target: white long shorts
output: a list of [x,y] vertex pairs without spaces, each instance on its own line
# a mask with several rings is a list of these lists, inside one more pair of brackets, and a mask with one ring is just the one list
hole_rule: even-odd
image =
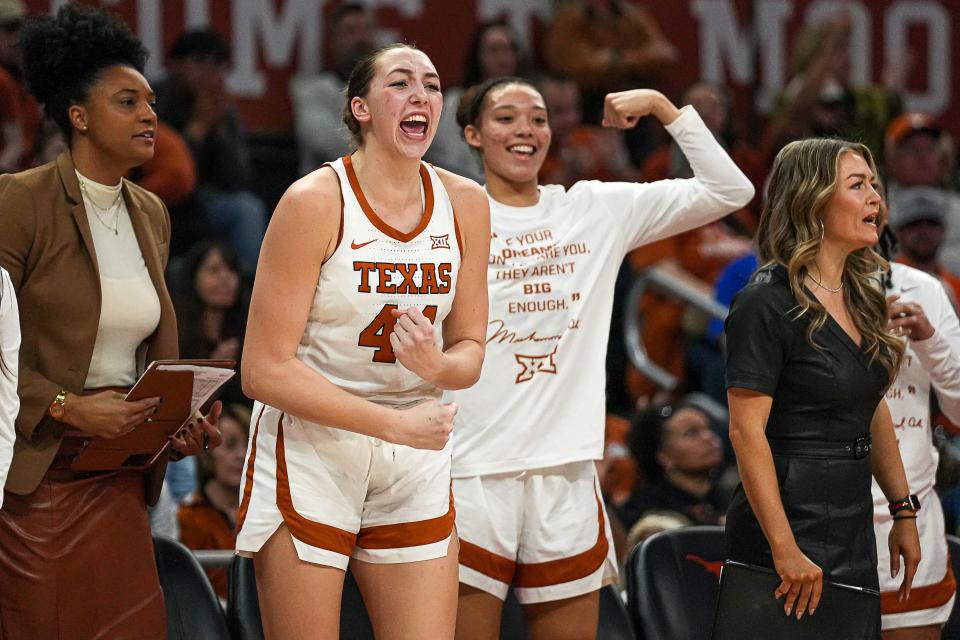
[[617,566],[610,528],[601,497],[595,464],[591,461],[580,461],[555,467],[511,473],[453,479],[457,529],[460,540],[460,581],[504,600],[511,585],[522,604],[558,600],[590,593],[617,580]]
[[874,523],[878,553],[878,568],[881,596],[882,630],[942,624],[949,618],[955,598],[956,584],[950,565],[945,536],[943,512],[936,492],[931,490],[922,498],[917,520],[921,546],[921,561],[914,579],[910,599],[898,603],[898,591],[904,575],[901,558],[901,569],[896,578],[890,578],[890,559],[887,541],[893,521],[889,514],[875,514]]
[[360,434],[309,423],[258,403],[254,410],[238,518],[237,553],[248,556],[258,551],[282,523],[287,526],[300,560],[346,569],[351,557],[371,563],[402,563],[445,557],[453,531],[454,515],[450,483],[451,451],[426,451],[388,443]]

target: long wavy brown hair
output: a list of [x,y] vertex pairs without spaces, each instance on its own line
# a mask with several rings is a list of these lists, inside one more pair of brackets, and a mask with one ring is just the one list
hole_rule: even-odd
[[[804,280],[820,248],[823,238],[822,216],[837,187],[840,160],[844,154],[853,153],[862,156],[876,176],[876,166],[869,149],[864,145],[837,139],[819,138],[791,142],[778,153],[771,172],[767,199],[763,209],[757,235],[760,264],[779,263],[787,267],[792,294],[798,303],[796,318],[808,315],[811,319],[806,332],[807,342],[815,349],[821,349],[813,336],[828,320],[828,312],[804,286]],[[890,266],[871,246],[851,252],[847,257],[842,277],[844,302],[856,327],[862,336],[871,361],[878,360],[887,371],[890,381],[894,379],[905,350],[904,343],[887,330],[886,301],[878,279]],[[887,209],[881,206],[881,216]]]

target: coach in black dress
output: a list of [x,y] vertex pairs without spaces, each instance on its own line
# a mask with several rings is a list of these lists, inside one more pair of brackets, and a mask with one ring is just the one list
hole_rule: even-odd
[[[884,211],[870,151],[861,145],[827,138],[791,142],[776,157],[757,237],[760,261],[763,266],[734,300],[726,323],[727,377],[731,438],[743,479],[729,508],[726,526],[729,559],[773,568],[782,580],[770,597],[782,598],[784,613],[800,618],[818,608],[824,579],[878,590],[877,563],[872,516],[871,480],[874,476],[898,514],[890,535],[891,571],[904,569],[900,597],[907,598],[920,554],[915,518],[890,416],[883,394],[898,369],[904,349],[903,341],[888,328],[886,304],[876,276],[887,263],[873,250]],[[879,599],[874,617],[879,631]]]
[[[888,381],[887,372],[858,346],[831,317],[814,336],[823,352],[816,351],[804,338],[808,321],[790,319],[797,306],[788,284],[786,266],[775,265],[759,270],[747,287],[735,298],[726,326],[728,357],[727,386],[755,390],[774,397],[766,428],[784,508],[799,547],[823,571],[825,579],[878,590],[876,546],[874,540],[869,449],[870,423]],[[742,488],[738,487],[728,511],[726,526],[729,558],[774,568],[771,550]],[[833,449],[826,442],[837,442]]]

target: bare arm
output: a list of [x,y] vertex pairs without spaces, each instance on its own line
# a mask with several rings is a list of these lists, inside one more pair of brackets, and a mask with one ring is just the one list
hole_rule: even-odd
[[281,199],[269,225],[261,251],[250,308],[241,367],[244,391],[248,396],[309,421],[419,448],[443,449],[452,426],[452,411],[433,401],[404,412],[375,404],[343,390],[296,358],[296,350],[304,330],[323,262],[336,248],[340,217],[340,186],[332,169],[324,168],[295,183]]
[[490,237],[489,202],[481,187],[473,182],[445,171],[438,170],[451,198],[462,239],[462,256],[453,305],[443,324],[443,351],[437,349],[432,323],[415,307],[395,313],[398,317],[391,340],[394,352],[404,366],[441,389],[460,389],[472,386],[479,378],[484,355],[488,305],[486,272]]
[[727,391],[730,415],[729,435],[735,451],[744,491],[771,548],[776,569],[783,582],[774,593],[777,598],[786,595],[784,610],[788,616],[796,603],[796,614],[798,619],[808,610],[812,614],[818,606],[822,589],[822,570],[806,557],[798,547],[783,506],[771,450],[765,435],[766,424],[772,404],[772,397],[756,391],[740,388],[732,388]]
[[[902,499],[910,493],[903,466],[889,409],[885,400],[881,400],[872,419],[870,427],[872,440],[871,467],[874,478],[889,501]],[[911,510],[897,512],[888,540],[891,576],[895,577],[899,573],[901,555],[904,561],[905,573],[899,591],[899,601],[909,598],[912,582],[921,558],[921,552],[918,531],[916,525],[916,512]]]
[[870,430],[872,441],[871,470],[878,484],[886,497],[890,501],[902,498],[910,493],[894,430],[891,416],[886,401],[882,400],[879,404],[871,421]]

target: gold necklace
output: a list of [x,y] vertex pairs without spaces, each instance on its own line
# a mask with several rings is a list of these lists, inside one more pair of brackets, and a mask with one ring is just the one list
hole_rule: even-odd
[[[115,236],[118,236],[119,220],[120,210],[118,206],[122,195],[122,189],[118,190],[117,194],[111,204],[106,208],[102,208],[98,206],[93,196],[89,191],[85,183],[86,181],[81,178],[79,182],[82,192],[87,196],[87,200],[90,204],[97,220],[107,229],[113,231]],[[113,223],[112,227],[105,219],[104,216],[109,217],[111,209],[113,212]]]
[[834,294],[840,292],[843,287],[843,280],[841,280],[840,285],[835,288],[831,288],[822,284],[820,281],[815,278],[809,272],[807,275],[817,286],[826,291]]

